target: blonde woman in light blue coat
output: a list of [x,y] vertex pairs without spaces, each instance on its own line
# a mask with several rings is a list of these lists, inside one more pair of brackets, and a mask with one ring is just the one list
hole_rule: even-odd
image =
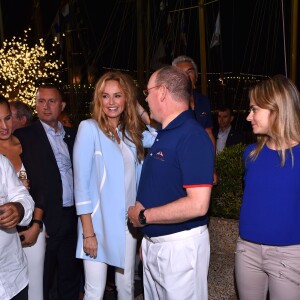
[[[76,257],[84,260],[85,282],[85,300],[103,299],[106,281],[107,265],[116,266],[116,275],[115,279],[118,293],[118,299],[130,300],[134,298],[134,274],[136,247],[136,240],[132,235],[128,227],[126,213],[129,206],[134,205],[136,198],[136,193],[141,169],[144,147],[150,147],[154,141],[156,134],[149,131],[142,131],[146,128],[138,112],[141,108],[136,99],[136,89],[132,80],[129,76],[119,72],[108,72],[102,76],[96,84],[92,107],[92,119],[86,120],[80,123],[74,147],[74,170],[75,198],[77,213],[80,217]],[[142,109],[143,118],[147,118],[147,114]]]

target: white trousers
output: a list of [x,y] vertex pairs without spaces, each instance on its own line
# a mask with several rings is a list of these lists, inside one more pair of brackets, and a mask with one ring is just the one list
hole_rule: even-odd
[[[126,243],[125,262],[125,266],[124,270],[119,268],[115,268],[115,279],[118,295],[119,300],[134,300],[134,283],[135,261],[136,247],[137,241],[131,234],[127,229],[126,231]],[[85,279],[85,291],[84,300],[98,300],[103,299],[105,289],[107,274],[107,264],[100,262],[93,261],[87,260],[82,261],[84,265]]]
[[206,226],[202,226],[193,229],[155,238],[148,239],[144,237],[142,243],[142,251],[144,271],[144,296],[145,300],[185,300],[208,300],[208,294],[207,279],[210,254],[209,234]]
[[29,247],[24,247],[23,249],[26,255],[28,263],[29,279],[28,300],[43,300],[43,278],[44,266],[45,248],[46,244],[45,237],[45,227],[43,230],[39,235],[37,241],[33,246]]

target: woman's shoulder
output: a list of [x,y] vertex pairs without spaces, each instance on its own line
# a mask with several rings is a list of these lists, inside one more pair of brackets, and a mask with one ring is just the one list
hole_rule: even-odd
[[12,135],[12,145],[15,146],[20,146],[21,148],[21,144],[20,141],[16,136]]
[[243,154],[243,158],[246,159],[249,155],[257,146],[257,144],[255,143],[251,144],[250,144],[247,146],[246,147]]

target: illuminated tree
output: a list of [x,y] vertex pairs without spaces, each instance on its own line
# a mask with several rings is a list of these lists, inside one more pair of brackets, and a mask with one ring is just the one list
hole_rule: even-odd
[[55,49],[59,42],[55,37],[52,45],[52,49],[49,53],[45,48],[44,40],[40,39],[35,45],[31,46],[28,43],[28,32],[30,29],[24,32],[24,38],[20,38],[13,37],[11,41],[5,40],[1,49],[0,50],[0,93],[9,100],[17,98],[31,106],[34,105],[35,92],[38,84],[46,78],[50,78],[54,82],[60,83],[59,70],[62,66],[64,62],[59,62],[59,60],[55,58],[56,54]]

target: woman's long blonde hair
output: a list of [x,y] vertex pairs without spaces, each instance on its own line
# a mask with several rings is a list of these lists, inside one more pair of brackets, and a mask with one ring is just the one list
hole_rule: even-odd
[[119,128],[123,135],[125,137],[136,145],[138,161],[142,161],[144,156],[144,149],[142,143],[142,133],[145,128],[145,126],[137,112],[137,90],[132,79],[129,75],[122,73],[118,71],[110,71],[101,76],[96,84],[91,108],[92,112],[92,118],[96,120],[101,130],[109,137],[110,137],[111,126],[109,124],[108,119],[103,110],[102,94],[104,90],[106,82],[112,80],[116,81],[119,85],[124,94],[125,100],[125,107],[123,112],[120,117],[119,124]]
[[257,106],[270,111],[270,135],[258,135],[257,147],[249,154],[250,158],[256,159],[265,144],[271,139],[273,141],[281,159],[281,165],[284,166],[286,159],[286,149],[289,149],[293,160],[292,148],[293,144],[300,142],[300,102],[299,93],[295,85],[289,79],[282,75],[277,75],[269,79],[262,81],[252,88],[249,92],[249,98],[255,102]]

